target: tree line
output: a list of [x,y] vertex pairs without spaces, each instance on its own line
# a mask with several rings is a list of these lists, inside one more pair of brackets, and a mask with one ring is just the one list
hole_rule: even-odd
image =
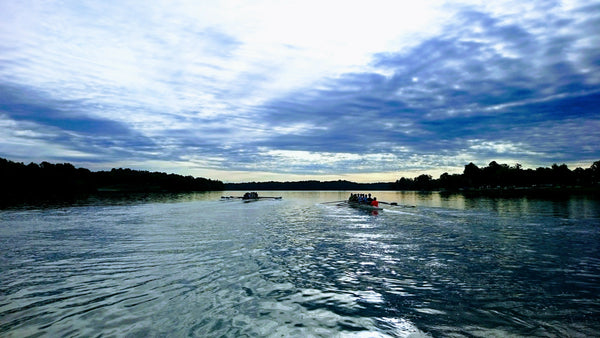
[[512,166],[491,161],[487,167],[480,168],[472,163],[467,164],[462,174],[452,174],[444,173],[436,180],[430,175],[424,174],[414,178],[407,178],[403,177],[393,182],[367,183],[358,183],[342,180],[321,182],[315,180],[287,182],[278,182],[274,181],[264,182],[230,183],[224,185],[226,190],[352,190],[356,191],[379,190],[385,190],[450,191],[486,191],[509,190],[547,190],[551,188],[556,191],[577,190],[592,190],[597,191],[600,187],[600,161],[594,162],[591,167],[586,169],[578,168],[570,170],[565,163],[560,165],[554,164],[549,168],[543,166],[536,169],[525,169],[519,164]]
[[247,191],[258,190],[307,190],[311,191],[322,190],[354,190],[358,191],[363,190],[391,190],[391,183],[361,183],[351,182],[346,180],[328,181],[306,180],[308,181],[295,181],[279,182],[275,181],[261,182],[231,183],[225,184],[225,190],[243,190]]
[[27,165],[0,158],[0,182],[2,189],[0,199],[9,200],[15,198],[44,197],[56,197],[103,192],[176,192],[209,191],[223,190],[224,185],[221,181],[159,172],[141,171],[121,168],[108,171],[93,172],[84,168],[75,168],[71,163],[63,163],[55,164],[44,162],[39,164],[31,163]]
[[524,169],[518,163],[513,166],[506,164],[499,164],[495,161],[491,161],[487,167],[480,168],[472,163],[466,164],[462,174],[452,174],[444,173],[437,179],[433,179],[431,175],[423,174],[413,179],[403,177],[392,184],[395,190],[444,190],[449,191],[472,190],[525,189],[572,188],[587,188],[598,189],[600,182],[600,161],[594,162],[589,168],[585,169],[579,167],[574,170],[569,169],[566,164],[554,164],[550,167],[539,167],[535,169]]
[[15,199],[48,198],[107,192],[179,192],[233,190],[344,190],[365,191],[369,190],[472,191],[514,190],[575,189],[592,190],[597,193],[600,188],[600,161],[596,161],[588,169],[578,168],[571,170],[564,164],[554,164],[550,167],[540,167],[536,169],[525,169],[519,164],[512,166],[494,161],[481,168],[472,163],[466,164],[462,174],[442,174],[437,180],[427,173],[411,179],[403,177],[393,182],[369,183],[357,183],[343,180],[322,182],[318,181],[226,183],[216,180],[156,172],[142,171],[123,168],[94,172],[84,168],[76,168],[70,163],[53,164],[48,162],[24,164],[0,158],[0,183],[2,187],[0,195],[0,203]]

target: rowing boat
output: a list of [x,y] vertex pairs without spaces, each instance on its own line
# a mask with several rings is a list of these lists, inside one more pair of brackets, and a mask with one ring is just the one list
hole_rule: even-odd
[[268,199],[281,200],[282,198],[281,196],[273,197],[252,197],[234,196],[221,196],[221,200],[230,200],[239,199],[244,201],[245,202],[257,201],[261,199]]
[[383,210],[383,208],[379,207],[371,206],[373,205],[366,204],[350,201],[346,201],[346,202],[349,206],[362,209],[375,211],[379,210]]

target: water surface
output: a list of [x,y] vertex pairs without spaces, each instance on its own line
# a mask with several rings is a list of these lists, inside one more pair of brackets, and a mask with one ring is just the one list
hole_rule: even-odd
[[435,193],[377,192],[379,200],[400,203],[376,214],[327,202],[346,199],[348,192],[260,192],[265,196],[281,195],[283,199],[243,203],[239,200],[221,201],[220,195],[241,195],[240,191],[201,194],[150,196],[112,201],[81,201],[76,205],[18,208],[0,212],[0,336],[230,336],[366,336],[370,337],[439,336],[466,337],[513,336],[600,336],[600,202],[586,197],[571,197],[558,200],[466,198]]

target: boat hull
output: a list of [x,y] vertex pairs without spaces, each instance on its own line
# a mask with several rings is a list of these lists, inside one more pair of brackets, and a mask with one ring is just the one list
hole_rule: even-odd
[[353,202],[349,202],[349,201],[347,202],[349,206],[366,210],[371,210],[375,211],[379,210],[383,210],[383,208],[379,207],[371,206],[371,205]]

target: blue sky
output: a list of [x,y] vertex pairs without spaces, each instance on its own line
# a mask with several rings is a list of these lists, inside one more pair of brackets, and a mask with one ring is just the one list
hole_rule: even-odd
[[459,173],[469,161],[484,167],[491,161],[534,167],[566,162],[571,167],[589,167],[600,155],[600,1],[489,1],[292,1],[22,1],[0,1],[0,157],[23,162],[68,162],[94,170],[124,167],[206,177],[232,182],[259,180],[346,179],[362,182],[387,181],[428,173],[437,178],[442,172]]

